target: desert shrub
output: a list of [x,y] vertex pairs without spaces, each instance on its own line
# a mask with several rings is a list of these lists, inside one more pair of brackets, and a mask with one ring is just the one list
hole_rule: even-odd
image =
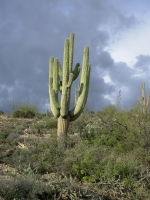
[[83,131],[85,126],[86,126],[87,123],[83,115],[82,115],[78,118],[76,118],[78,119],[70,123],[69,129],[69,133],[71,134],[75,133],[79,133],[81,136],[82,131]]
[[35,115],[36,114],[32,111],[26,111],[24,117],[25,118],[33,118]]
[[[48,139],[49,138],[43,139],[41,142],[39,139],[29,138],[26,139],[21,141],[20,139],[18,142],[18,146],[10,158],[9,161],[13,167],[14,166],[16,167],[14,168],[21,170],[21,169],[24,170],[24,166],[28,166],[30,163],[30,167],[34,170],[34,172],[43,174],[44,173],[53,171],[57,170],[58,166],[62,164],[63,154],[64,156],[64,150],[58,147],[57,145],[57,141],[56,136],[52,136]],[[19,164],[18,162],[19,160]]]
[[136,143],[140,146],[146,148],[146,149],[150,148],[150,126],[149,122],[150,120],[150,116],[148,113],[146,117],[143,112],[141,112],[140,108],[136,107],[138,108],[131,109],[128,113],[128,116],[130,120],[130,127],[134,138]]
[[80,181],[85,182],[95,182],[98,180],[101,173],[100,171],[103,171],[103,166],[100,165],[102,159],[106,156],[108,152],[110,152],[108,147],[102,147],[94,146],[94,147],[88,144],[88,143],[81,140],[73,147],[75,148],[67,149],[65,152],[65,156],[63,161],[63,165],[60,167],[60,171],[61,171],[66,174],[70,174],[73,176],[77,177]]
[[96,191],[92,193],[93,189],[93,188],[89,186],[87,187],[82,187],[80,183],[79,185],[74,178],[70,177],[67,177],[63,175],[59,176],[56,174],[48,174],[44,175],[39,178],[35,176],[29,177],[21,176],[17,177],[15,173],[11,178],[12,179],[7,179],[0,182],[0,195],[5,198],[5,200],[15,199],[16,200],[28,200],[32,199],[37,200],[35,199],[43,200],[48,199],[46,200],[63,199],[82,199],[80,200],[86,199],[88,200],[93,199],[98,200],[101,195],[98,195]]
[[36,106],[28,105],[21,105],[21,107],[20,105],[18,109],[22,111],[26,111],[24,112],[29,111],[30,111],[34,113],[36,115],[38,112],[38,108]]
[[[122,111],[115,111],[114,107],[113,111],[108,109],[106,113],[102,113],[107,110],[101,111],[100,110],[97,114],[101,123],[100,128],[100,139],[101,137],[100,145],[105,145],[110,146],[116,149],[118,149],[118,153],[119,152],[125,153],[137,148],[138,148],[141,142],[141,137],[139,133],[142,128],[142,126],[146,128],[144,121],[143,123],[144,118],[139,118],[140,117],[142,113],[138,110],[126,111],[120,110]],[[140,132],[144,133],[143,130]],[[136,121],[138,119],[140,122]]]
[[70,123],[69,129],[68,133],[69,131],[69,134],[73,134],[76,133],[80,135],[81,136],[86,135],[87,131],[86,127],[88,124],[93,125],[91,124],[96,124],[97,117],[96,116],[94,113],[94,112],[87,110],[83,112],[78,119]]
[[38,121],[34,123],[33,123],[32,127],[39,129],[42,128],[53,129],[57,128],[57,119],[55,118],[50,118],[46,116],[47,117],[45,117],[39,121]]
[[5,139],[7,138],[10,133],[6,131],[0,131],[0,140]]
[[35,119],[39,120],[45,118],[46,114],[44,113],[38,113],[35,115]]
[[82,113],[82,115],[86,115],[85,116],[90,118],[91,117],[95,115],[95,112],[94,111],[89,109],[90,108],[85,108]]
[[12,114],[13,117],[15,118],[19,117],[17,118],[32,118],[38,114],[38,108],[34,107],[36,106],[26,105],[22,105],[17,108],[19,109],[14,110]]
[[4,113],[1,109],[0,111],[0,115],[3,115]]
[[14,119],[12,120],[14,120],[13,124],[14,132],[18,133],[19,134],[23,135],[25,130],[27,129],[31,129],[30,128],[35,121],[36,121],[36,119],[28,120],[20,120],[22,119],[14,121],[16,120]]
[[20,138],[20,135],[16,133],[12,133],[8,135],[7,138],[7,139],[12,141],[18,138],[19,136]]
[[23,113],[19,110],[14,110],[12,115],[14,118],[18,118],[21,117],[21,113]]
[[19,110],[15,110],[12,115],[14,118],[33,118],[35,115],[35,113],[31,111],[25,111]]
[[32,191],[33,185],[34,180],[31,178],[26,178],[21,176],[19,177],[12,178],[9,180],[3,180],[0,185],[1,185],[0,190],[0,194],[3,198],[4,196],[6,200],[15,199],[19,200],[20,199],[28,199],[28,197],[31,191]]
[[52,112],[48,109],[47,108],[45,115],[49,117],[53,117],[53,116]]
[[102,110],[97,112],[96,115],[100,118],[104,116],[109,114],[110,117],[114,117],[112,116],[116,115],[114,114],[118,112],[118,108],[117,110],[116,106],[112,105],[108,105],[107,107]]
[[[90,182],[94,184],[99,185],[101,190],[108,191],[115,191],[117,197],[117,192],[120,197],[123,193],[126,195],[130,193],[134,196],[135,194],[134,192],[136,187],[139,187],[136,185],[139,180],[142,180],[141,176],[142,166],[142,161],[137,157],[138,153],[134,155],[133,153],[123,154],[119,154],[110,147],[103,146],[99,146],[96,143],[95,146],[89,146],[83,143],[79,144],[74,148],[66,151],[66,155],[63,162],[63,172],[66,174],[70,174],[78,178],[82,182]],[[145,190],[143,187],[142,191],[144,192]],[[131,199],[127,196],[126,197],[127,199]]]

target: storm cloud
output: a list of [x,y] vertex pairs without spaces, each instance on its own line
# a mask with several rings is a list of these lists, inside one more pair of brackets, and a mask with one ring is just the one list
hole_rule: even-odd
[[[12,111],[12,102],[17,105],[24,104],[31,104],[37,106],[41,112],[45,112],[46,108],[49,108],[48,80],[49,60],[50,56],[57,57],[62,64],[63,60],[63,49],[65,39],[68,38],[71,32],[75,32],[74,57],[74,67],[77,62],[82,63],[82,59],[84,46],[89,46],[90,52],[91,75],[89,93],[88,99],[86,107],[92,110],[97,111],[114,102],[119,90],[122,90],[122,98],[123,106],[130,107],[137,101],[137,96],[141,95],[140,86],[140,82],[145,82],[148,91],[150,87],[148,84],[149,77],[150,55],[143,55],[142,52],[136,56],[136,61],[132,67],[123,61],[115,61],[111,55],[111,53],[106,50],[110,45],[124,36],[124,34],[141,26],[141,21],[138,15],[130,10],[127,13],[124,9],[124,5],[118,4],[114,1],[106,0],[87,0],[79,1],[59,0],[55,1],[49,0],[25,0],[1,0],[0,3],[0,109],[9,113]],[[74,90],[80,80],[78,79],[73,86],[71,102],[72,107],[74,104]],[[109,81],[106,81],[105,77],[109,77]],[[148,7],[145,4],[145,9]]]

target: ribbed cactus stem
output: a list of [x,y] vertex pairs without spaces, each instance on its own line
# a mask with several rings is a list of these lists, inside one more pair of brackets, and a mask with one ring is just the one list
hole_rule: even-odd
[[57,136],[59,144],[61,143],[65,144],[67,136],[67,132],[69,127],[70,117],[68,116],[65,118],[64,119],[61,115],[58,119],[58,125]]
[[75,87],[75,103],[76,105],[79,95],[79,91],[80,93],[79,85],[77,90]]
[[[89,85],[90,74],[89,53],[89,48],[86,46],[84,49],[82,68],[82,72],[78,89],[78,97],[74,107],[71,111],[69,111],[71,92],[71,87],[74,80],[79,76],[80,70],[80,65],[78,62],[76,65],[73,71],[72,68],[73,63],[74,39],[74,33],[71,33],[70,38],[65,40],[64,49],[63,63],[63,67],[61,69],[61,66],[57,58],[54,59],[53,57],[50,58],[49,73],[49,92],[51,108],[53,115],[58,118],[58,127],[57,131],[58,141],[62,141],[62,137],[66,139],[69,125],[69,122],[74,120],[78,118],[82,112],[85,106],[87,100]],[[61,93],[61,97],[60,104],[58,98],[59,91]]]
[[52,56],[50,59],[50,65],[51,67],[49,71],[49,93],[51,105],[51,108],[52,112],[55,117],[58,117],[60,113],[58,99],[58,81],[57,83],[58,77],[58,62],[56,58],[55,60]]
[[74,33],[70,34],[69,43],[69,73],[73,72],[72,71],[73,60],[74,46],[74,34],[72,34]]
[[63,75],[62,90],[61,107],[61,108],[60,112],[61,116],[65,117],[69,114],[68,113],[70,102],[70,92],[71,86],[73,79],[72,69],[72,65],[73,55],[72,56],[73,50],[72,51],[73,46],[74,36],[73,37],[71,33],[70,39],[66,39],[65,41],[64,50],[63,67]]
[[147,99],[146,101],[145,88],[145,83],[141,83],[142,95],[141,97],[138,97],[138,99],[140,103],[141,107],[142,105],[143,112],[146,116],[147,113],[147,110],[150,104],[150,94],[148,93]]
[[73,121],[79,117],[83,110],[85,106],[87,99],[89,86],[90,72],[89,55],[89,49],[87,46],[84,48],[83,61],[82,68],[82,72],[80,80],[79,91],[79,95],[76,103],[73,109],[70,111],[71,121]]

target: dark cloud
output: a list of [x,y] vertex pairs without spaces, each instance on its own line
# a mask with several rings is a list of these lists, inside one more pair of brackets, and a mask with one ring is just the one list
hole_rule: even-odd
[[102,51],[98,57],[98,60],[101,67],[105,69],[104,70],[108,68],[108,69],[113,67],[114,66],[114,62],[112,58],[111,57],[111,56],[108,52],[104,51]]
[[[134,76],[134,70],[130,68],[124,63],[115,63],[110,54],[104,50],[109,44],[110,40],[114,39],[125,31],[138,25],[138,21],[135,16],[123,12],[112,2],[108,0],[102,1],[94,0],[78,1],[60,0],[56,1],[48,0],[40,1],[42,0],[12,0],[14,1],[1,0],[0,3],[0,108],[6,112],[11,112],[11,105],[13,101],[17,104],[30,103],[37,106],[41,111],[45,111],[49,102],[48,85],[48,64],[50,56],[57,57],[62,64],[63,56],[63,50],[64,40],[69,37],[71,32],[75,32],[74,61],[74,65],[78,62],[82,63],[82,59],[84,46],[88,45],[90,48],[91,78],[89,96],[87,106],[93,110],[101,109],[111,102],[104,97],[115,93],[122,84],[129,88],[129,84],[135,85],[134,89],[138,87]],[[115,85],[104,83],[103,76],[108,73]],[[141,63],[146,62],[146,58],[138,57],[137,66]],[[71,105],[74,105],[73,90]],[[77,81],[73,88],[77,86]]]
[[140,55],[136,57],[137,59],[137,61],[135,65],[134,66],[134,67],[142,70],[142,71],[147,73],[150,69],[150,55]]

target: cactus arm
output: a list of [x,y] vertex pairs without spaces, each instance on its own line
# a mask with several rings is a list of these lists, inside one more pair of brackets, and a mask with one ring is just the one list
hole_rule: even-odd
[[70,36],[70,38],[65,40],[64,50],[63,65],[63,73],[62,90],[61,103],[61,107],[60,112],[62,117],[66,117],[68,115],[70,102],[71,87],[73,80],[72,66],[73,62],[73,58],[74,40],[74,33],[71,33]]
[[62,77],[63,75],[63,70],[62,72],[60,61],[59,64],[59,76]]
[[57,58],[54,58],[54,62],[53,73],[53,88],[56,93],[57,97],[58,96],[59,84],[59,63]]
[[145,83],[141,83],[142,95],[141,97],[138,97],[138,99],[140,103],[140,105],[141,105],[143,109],[143,112],[146,116],[147,112],[147,108],[149,107],[150,103],[150,95],[149,93],[147,97],[147,101],[146,102],[145,88]]
[[80,87],[79,96],[76,103],[74,107],[69,113],[70,117],[71,117],[71,121],[75,120],[82,112],[85,106],[87,99],[89,86],[90,74],[90,64],[88,63],[89,59],[89,49],[87,46],[84,48],[83,63],[82,72],[80,80]]
[[147,105],[146,103],[147,107],[148,108],[150,104],[150,93],[148,93],[147,100]]
[[[49,94],[50,98],[51,110],[54,116],[57,117],[60,115],[60,112],[58,108],[58,93],[57,89],[58,85],[55,80],[54,75],[55,74],[56,76],[58,72],[57,67],[58,66],[56,60],[55,61],[53,57],[51,57],[49,61]],[[57,79],[58,81],[58,76]]]
[[67,93],[67,87],[69,76],[69,67],[68,69],[69,65],[69,39],[67,39],[65,40],[64,49],[63,65],[63,75],[62,88],[61,103],[61,108],[60,113],[62,117],[63,117],[67,116],[68,112],[68,108]]
[[60,109],[60,104],[59,104],[57,95],[54,89],[52,89],[51,93],[51,97],[52,101],[55,106],[55,107],[57,110]]
[[141,105],[143,104],[142,97],[138,97],[138,99]]
[[145,83],[141,83],[142,93],[142,100],[144,105],[146,105],[145,90]]
[[[90,75],[87,76],[86,87],[84,86],[86,85],[81,84],[78,98],[77,97],[76,103],[73,109],[69,112],[70,116],[70,121],[73,121],[77,119],[81,114],[84,109],[87,99],[88,95],[89,85],[90,79]],[[89,67],[89,73],[90,71],[90,65]]]
[[80,72],[80,65],[81,64],[77,63],[75,69],[71,72],[74,74],[73,81],[76,80],[76,79],[78,76]]
[[78,89],[75,88],[75,104],[76,104],[78,97]]
[[59,83],[60,87],[59,88],[61,95],[62,93],[62,81],[60,81],[60,85]]
[[60,76],[59,81],[59,88],[60,94],[62,91],[62,82],[60,78],[64,77],[63,76],[63,71],[62,71],[60,62],[58,62],[59,70],[59,78]]
[[77,90],[75,87],[75,103],[76,105],[80,92],[80,86],[79,84]]
[[65,41],[64,50],[63,65],[63,86],[66,86],[68,82],[69,74],[69,67],[68,69],[69,65],[69,39],[66,39]]
[[72,33],[70,34],[69,43],[69,73],[73,72],[72,71],[73,60],[74,46],[74,33]]
[[68,88],[71,87],[73,81],[74,75],[73,73],[70,73],[68,82],[67,86]]

